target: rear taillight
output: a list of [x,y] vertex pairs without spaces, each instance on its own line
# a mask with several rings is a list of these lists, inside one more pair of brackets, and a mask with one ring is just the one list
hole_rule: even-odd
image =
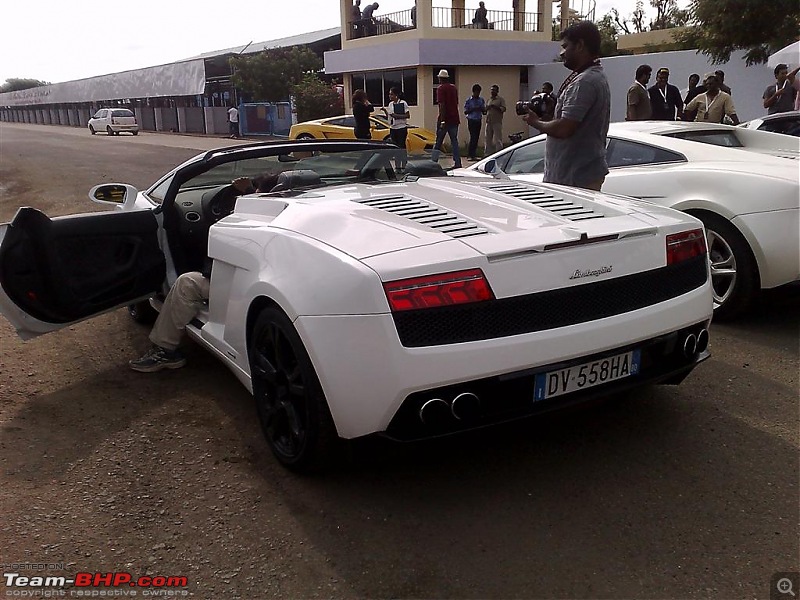
[[666,245],[667,265],[673,264],[698,256],[703,255],[707,252],[704,233],[702,229],[696,229],[694,230],[668,235],[666,239]]
[[463,271],[412,278],[384,283],[384,288],[391,310],[395,312],[418,309],[423,309],[470,303],[494,299],[494,295],[484,275],[480,269],[472,269]]

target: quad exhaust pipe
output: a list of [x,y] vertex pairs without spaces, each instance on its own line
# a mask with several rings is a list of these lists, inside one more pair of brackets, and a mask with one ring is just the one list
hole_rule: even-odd
[[468,422],[477,417],[480,411],[480,398],[472,392],[463,392],[458,394],[449,402],[441,398],[428,399],[419,409],[419,418],[424,425],[433,427],[444,425],[454,420]]

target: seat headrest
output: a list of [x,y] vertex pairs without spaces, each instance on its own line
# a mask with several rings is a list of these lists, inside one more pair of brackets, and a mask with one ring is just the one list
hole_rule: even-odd
[[317,185],[321,184],[321,179],[318,173],[312,170],[306,169],[299,169],[301,170],[285,171],[279,174],[276,185],[272,190],[273,192]]

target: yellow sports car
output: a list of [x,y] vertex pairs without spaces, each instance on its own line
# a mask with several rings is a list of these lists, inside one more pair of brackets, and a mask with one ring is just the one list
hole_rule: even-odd
[[[354,131],[355,121],[352,115],[339,116],[299,123],[291,127],[289,137],[291,139],[355,139]],[[432,149],[435,142],[435,133],[429,130],[409,124],[406,146],[409,152],[416,153]],[[389,124],[384,116],[370,116],[371,136],[373,140],[389,140]]]

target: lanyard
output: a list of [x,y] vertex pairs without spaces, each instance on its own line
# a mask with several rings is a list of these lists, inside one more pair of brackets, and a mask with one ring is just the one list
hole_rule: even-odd
[[582,72],[591,67],[600,65],[600,59],[596,59],[582,69],[578,71],[573,71],[568,77],[562,84],[559,89],[558,94],[559,99],[562,93]]
[[705,119],[708,120],[709,116],[710,109],[713,104],[719,97],[720,93],[718,92],[717,94],[709,104],[707,93],[704,93],[704,97],[706,105],[706,112]]
[[667,102],[667,92],[666,94],[667,89],[666,87],[662,90],[661,88],[657,88],[659,92],[662,96],[666,105]]

